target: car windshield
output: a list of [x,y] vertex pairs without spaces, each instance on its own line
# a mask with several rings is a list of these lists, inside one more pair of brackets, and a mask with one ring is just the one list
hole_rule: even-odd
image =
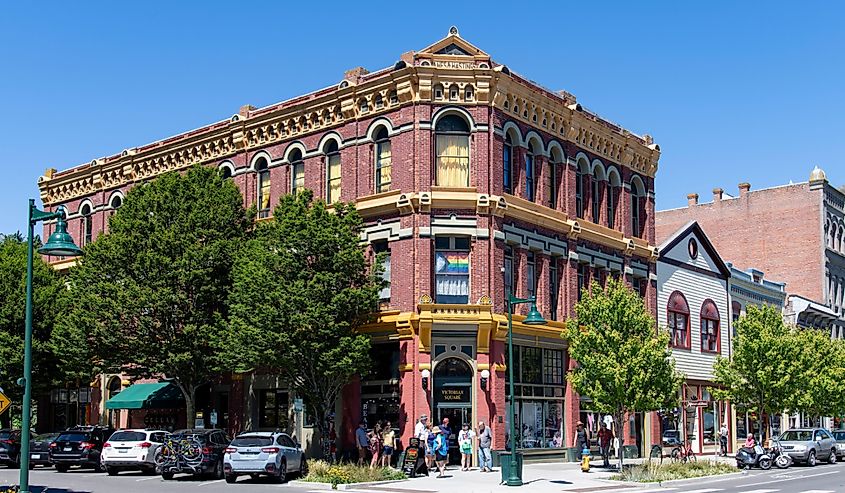
[[56,437],[60,436],[58,434],[54,433],[48,433],[50,434],[45,434],[39,435],[34,438],[35,441],[53,441]]
[[845,440],[845,431],[836,431],[838,432],[833,432],[833,434],[834,438],[838,441],[843,440]]
[[249,447],[266,446],[271,445],[273,441],[272,437],[260,436],[243,436],[235,438],[231,443],[231,446],[236,447]]
[[146,440],[146,435],[144,432],[128,431],[120,431],[114,433],[109,440],[112,441],[142,441]]
[[60,441],[79,442],[87,440],[87,435],[84,433],[62,433],[55,441]]
[[780,441],[811,441],[812,432],[807,430],[791,430],[783,433],[780,437]]
[[4,439],[8,439],[11,435],[11,431],[0,431],[0,440]]

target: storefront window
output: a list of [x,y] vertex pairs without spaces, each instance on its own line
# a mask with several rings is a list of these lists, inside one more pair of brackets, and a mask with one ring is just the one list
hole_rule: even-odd
[[[563,438],[563,413],[564,395],[563,372],[563,350],[523,346],[514,346],[514,360],[515,380],[520,385],[515,385],[516,402],[517,443],[519,448],[552,448],[565,446]],[[510,445],[510,439],[506,431],[506,441]]]
[[259,392],[259,427],[286,430],[288,425],[289,395],[287,390],[279,389],[266,389]]
[[371,346],[369,357],[372,364],[372,370],[370,374],[362,378],[361,387],[362,417],[367,421],[368,427],[372,428],[379,421],[390,421],[395,425],[399,419],[400,394],[399,383],[399,346],[397,342],[387,344],[375,344]]

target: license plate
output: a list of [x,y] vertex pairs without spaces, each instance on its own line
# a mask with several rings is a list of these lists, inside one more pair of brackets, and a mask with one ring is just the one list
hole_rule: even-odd
[[65,447],[62,451],[69,452],[73,449],[70,447]]
[[31,459],[33,459],[40,460],[41,456],[40,454],[31,454]]

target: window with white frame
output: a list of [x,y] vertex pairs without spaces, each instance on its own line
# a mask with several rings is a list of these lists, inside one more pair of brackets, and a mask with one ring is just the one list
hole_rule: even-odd
[[375,192],[378,193],[390,190],[391,182],[392,152],[391,144],[386,127],[380,127],[375,136]]
[[93,238],[93,232],[92,209],[89,204],[84,204],[81,209],[80,212],[82,216],[82,245],[80,246],[85,246],[91,243]]
[[295,149],[291,152],[289,160],[291,164],[291,193],[295,194],[305,189],[305,181],[304,164],[302,152],[298,149]]
[[457,187],[464,187],[469,186],[469,126],[465,119],[457,115],[447,115],[440,119],[436,125],[436,182],[438,186]]
[[264,218],[269,217],[270,213],[271,193],[271,181],[270,172],[266,158],[261,157],[255,164],[255,169],[258,173],[257,194],[258,212],[259,218]]
[[326,156],[327,186],[327,203],[332,204],[338,202],[341,197],[341,157],[337,142],[332,140],[327,143],[325,150]]
[[435,297],[437,303],[458,304],[469,304],[470,246],[470,238],[466,236],[435,236]]

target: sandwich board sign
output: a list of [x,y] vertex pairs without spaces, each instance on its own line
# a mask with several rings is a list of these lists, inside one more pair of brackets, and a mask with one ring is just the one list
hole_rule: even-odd
[[11,405],[11,401],[10,400],[6,395],[1,392],[0,393],[0,416],[4,413],[9,409]]

